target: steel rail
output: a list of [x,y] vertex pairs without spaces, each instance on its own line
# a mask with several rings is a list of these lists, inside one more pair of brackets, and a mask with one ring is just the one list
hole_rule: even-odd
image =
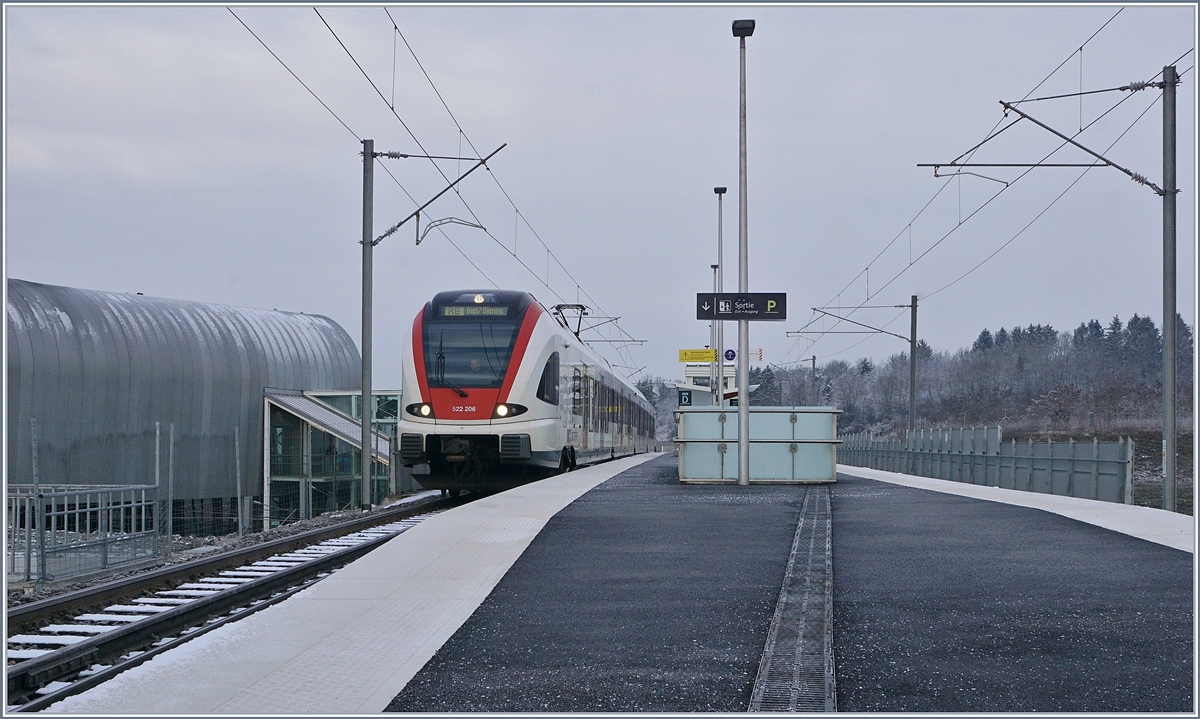
[[437,508],[453,506],[463,501],[434,497],[368,515],[343,523],[309,531],[209,557],[170,566],[62,595],[10,608],[7,612],[7,633],[11,636],[26,626],[64,612],[68,612],[104,603],[156,586],[186,579],[192,576],[210,573],[311,544]]
[[84,677],[78,678],[68,686],[53,692],[42,695],[13,709],[16,712],[26,712],[39,711],[70,696],[83,692],[107,681],[119,674],[137,666],[162,653],[226,624],[238,621],[260,610],[278,603],[305,589],[318,580],[311,580],[287,589],[264,600],[234,611],[224,617],[207,621],[190,632],[159,642],[149,649],[133,656],[128,656],[125,660]]
[[[97,664],[114,664],[104,673],[109,676],[134,666],[141,661],[113,661],[130,652],[147,649],[162,638],[177,634],[190,627],[203,625],[210,619],[313,580],[322,574],[366,554],[400,532],[379,536],[257,579],[225,589],[157,614],[11,666],[7,670],[8,701],[33,695],[40,688]],[[95,683],[86,681],[79,685],[73,684],[15,707],[14,711],[32,711],[85,689]],[[204,632],[194,631],[178,638],[185,641]],[[242,616],[252,612],[238,611]]]

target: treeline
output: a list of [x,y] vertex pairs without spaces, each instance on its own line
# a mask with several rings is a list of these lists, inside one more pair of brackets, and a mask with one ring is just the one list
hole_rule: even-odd
[[[1106,325],[1096,320],[1081,323],[1074,331],[1062,332],[1041,324],[981,331],[971,347],[953,351],[935,351],[922,341],[917,346],[916,425],[921,428],[997,425],[1042,430],[1065,431],[1127,427],[1162,420],[1162,335],[1152,319],[1134,314],[1126,323],[1115,317]],[[750,383],[760,385],[751,397],[751,405],[834,405],[843,411],[838,420],[840,433],[869,430],[881,435],[902,433],[907,424],[909,399],[909,358],[905,351],[877,363],[865,357],[852,362],[835,359],[817,367],[815,379],[810,366],[751,368]],[[1193,329],[1176,316],[1177,405],[1181,429],[1191,427],[1192,401]],[[659,378],[639,382],[639,387],[652,392],[658,408],[660,437],[671,437],[674,392]]]
[[677,393],[672,382],[667,381],[660,377],[645,377],[635,382],[635,386],[642,392],[643,396],[655,406],[656,436],[658,440],[666,440],[673,439],[677,434],[677,430],[672,413],[677,407]]

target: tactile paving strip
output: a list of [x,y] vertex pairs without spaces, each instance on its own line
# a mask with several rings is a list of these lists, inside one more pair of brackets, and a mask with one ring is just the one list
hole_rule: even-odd
[[804,500],[787,568],[753,690],[749,710],[753,712],[836,712],[835,684],[832,645],[832,527],[828,487],[816,486],[809,489]]

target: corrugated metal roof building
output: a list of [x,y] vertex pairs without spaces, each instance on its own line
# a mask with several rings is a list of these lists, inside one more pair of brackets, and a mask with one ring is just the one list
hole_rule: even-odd
[[249,494],[262,495],[265,389],[353,391],[360,386],[360,353],[345,330],[327,317],[54,286],[9,278],[7,285],[7,482],[14,484],[33,483],[32,420],[36,420],[39,481],[43,484],[153,484],[155,479],[155,422],[161,426],[161,478],[167,481],[168,425],[175,424],[175,500],[231,499],[237,496],[234,435],[238,427],[242,484]]

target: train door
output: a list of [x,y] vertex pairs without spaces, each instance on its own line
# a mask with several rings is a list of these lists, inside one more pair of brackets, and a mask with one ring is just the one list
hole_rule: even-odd
[[588,375],[576,367],[575,374],[575,395],[580,403],[580,417],[582,428],[580,442],[585,450],[592,446],[590,434],[592,429],[592,403],[588,399]]
[[624,445],[625,449],[629,449],[632,442],[632,432],[629,431],[629,399],[623,392],[620,396],[620,442]]
[[574,397],[572,390],[572,372],[568,370],[568,359],[564,352],[563,360],[560,364],[559,393],[562,400],[559,405],[559,411],[561,423],[565,436],[564,445],[573,445],[575,414],[576,416]]
[[596,440],[594,446],[601,449],[605,448],[605,423],[603,399],[603,385],[601,380],[594,378],[589,378],[591,406],[592,410],[591,417],[593,424],[593,429],[596,434]]
[[612,393],[613,407],[614,444],[620,451],[624,451],[624,443],[625,445],[624,433],[622,404],[624,399],[622,394],[618,388],[614,388]]

